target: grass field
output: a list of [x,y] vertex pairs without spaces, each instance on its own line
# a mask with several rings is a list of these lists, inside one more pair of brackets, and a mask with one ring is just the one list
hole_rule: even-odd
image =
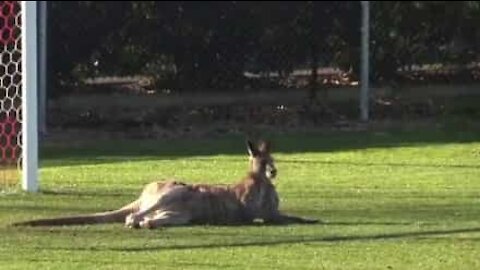
[[275,154],[279,171],[277,186],[282,199],[280,208],[289,213],[323,219],[325,224],[281,226],[244,226],[238,227],[204,226],[168,228],[151,231],[129,230],[120,225],[79,226],[55,228],[10,228],[8,223],[32,218],[92,212],[115,208],[135,198],[145,183],[166,177],[176,177],[189,182],[231,183],[242,177],[247,166],[243,137],[226,137],[215,140],[128,141],[107,141],[45,144],[42,150],[42,193],[34,195],[18,193],[0,195],[0,269],[289,269],[480,269],[480,131],[476,129],[463,129],[458,126],[434,129],[390,130],[379,132],[328,132],[321,134],[274,135]]

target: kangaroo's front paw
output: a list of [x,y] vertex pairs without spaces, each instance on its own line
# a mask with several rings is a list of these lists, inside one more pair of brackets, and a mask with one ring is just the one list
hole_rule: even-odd
[[140,223],[138,219],[134,214],[131,214],[127,216],[125,220],[125,227],[129,228],[133,228],[137,229],[140,228]]
[[154,223],[151,219],[145,218],[145,219],[139,222],[139,226],[142,228],[149,229],[154,229]]

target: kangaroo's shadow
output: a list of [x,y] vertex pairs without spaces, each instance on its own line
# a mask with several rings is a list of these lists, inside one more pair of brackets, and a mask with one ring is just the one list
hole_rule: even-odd
[[[126,252],[142,252],[149,251],[172,250],[212,249],[223,248],[250,247],[255,247],[272,246],[290,244],[301,244],[335,243],[361,241],[382,241],[409,238],[422,238],[440,236],[446,236],[455,234],[470,233],[480,233],[480,227],[474,228],[466,228],[446,230],[438,230],[418,231],[378,234],[339,236],[325,236],[321,237],[309,236],[285,237],[283,239],[273,240],[246,241],[238,243],[212,243],[187,245],[189,244],[182,245],[172,244],[148,246],[149,247],[77,247],[73,248],[69,247],[44,247],[53,250],[102,250]],[[246,225],[249,226],[266,226],[256,224],[254,225]],[[468,238],[471,239],[480,239],[480,238]]]
[[356,241],[365,241],[386,240],[418,237],[441,236],[464,233],[475,233],[480,232],[480,228],[465,228],[463,229],[441,230],[422,231],[380,234],[364,235],[340,236],[312,237],[302,237],[290,239],[283,239],[271,241],[255,241],[240,243],[217,244],[215,243],[209,244],[187,245],[156,246],[146,247],[138,247],[111,249],[113,250],[129,252],[137,252],[161,250],[174,250],[197,249],[210,249],[236,247],[251,247],[272,246],[288,244],[309,243],[347,242]]
[[41,194],[48,195],[52,195],[73,196],[79,196],[100,197],[116,197],[135,196],[136,194],[132,191],[133,192],[119,191],[113,191],[109,190],[107,191],[101,192],[97,190],[93,191],[89,191],[67,190],[43,190],[42,189]]

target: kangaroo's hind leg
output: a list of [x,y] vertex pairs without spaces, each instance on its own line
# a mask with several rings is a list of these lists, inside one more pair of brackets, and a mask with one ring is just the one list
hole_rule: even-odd
[[185,225],[189,223],[191,219],[191,215],[185,212],[167,211],[159,211],[151,218],[146,218],[138,224],[142,228],[154,229],[158,227],[165,226]]
[[132,213],[126,217],[125,222],[125,226],[131,228],[140,228],[139,224],[145,217],[147,215],[157,210],[160,204],[160,199],[153,198],[149,198],[149,201],[144,201],[139,211],[137,212]]
[[182,196],[184,196],[186,191],[187,191],[184,186],[175,186],[164,192],[157,194],[151,194],[147,195],[142,198],[141,206],[139,212],[133,213],[126,217],[125,226],[132,228],[140,228],[140,223],[144,220],[146,216],[156,211],[160,211],[169,205],[173,205],[181,203]]

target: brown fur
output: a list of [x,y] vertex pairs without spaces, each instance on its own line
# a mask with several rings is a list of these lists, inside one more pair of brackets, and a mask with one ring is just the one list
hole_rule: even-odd
[[279,212],[279,198],[272,181],[276,175],[276,169],[270,153],[270,147],[268,143],[262,143],[257,149],[252,143],[248,141],[248,149],[250,156],[250,167],[246,177],[236,185],[223,186],[200,184],[187,184],[172,180],[163,182],[154,182],[146,185],[139,199],[117,210],[108,212],[77,216],[27,221],[14,224],[14,225],[45,226],[71,225],[78,224],[92,224],[125,222],[126,226],[134,228],[155,228],[161,226],[195,224],[241,224],[252,223],[255,219],[260,219],[267,223],[314,223],[318,221],[284,215]]

